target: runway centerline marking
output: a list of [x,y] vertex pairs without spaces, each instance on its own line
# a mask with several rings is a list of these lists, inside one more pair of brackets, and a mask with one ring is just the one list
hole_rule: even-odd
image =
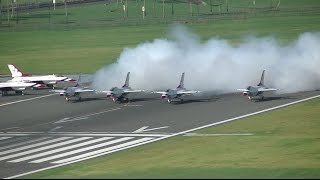
[[119,107],[117,108],[115,108],[104,111],[99,112],[85,115],[73,118],[71,118],[67,117],[62,119],[55,122],[54,123],[54,124],[68,122],[80,120],[87,119],[91,116],[97,115],[105,113],[114,111],[122,109]]
[[0,105],[0,107],[3,106],[5,106],[18,103],[28,101],[42,98],[54,95],[56,94],[49,94],[47,95],[41,96],[27,99],[15,101],[3,104]]

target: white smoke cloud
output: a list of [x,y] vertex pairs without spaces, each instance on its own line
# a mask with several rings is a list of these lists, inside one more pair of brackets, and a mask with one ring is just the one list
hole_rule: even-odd
[[211,38],[205,42],[201,42],[200,38],[195,34],[191,32],[183,26],[177,25],[171,29],[167,39],[156,39],[151,42],[147,42],[140,44],[134,48],[125,48],[118,59],[115,63],[102,68],[95,73],[93,80],[93,88],[101,90],[106,90],[116,86],[123,86],[126,74],[130,70],[130,86],[134,89],[157,90],[164,90],[168,88],[175,88],[179,83],[182,72],[185,72],[185,88],[192,90],[228,92],[234,92],[239,88],[245,88],[249,85],[255,85],[259,82],[262,70],[266,69],[265,76],[265,84],[270,87],[279,88],[281,93],[286,93],[311,90],[320,89],[320,33],[304,33],[299,36],[297,40],[286,46],[282,46],[272,37],[247,37],[239,44],[235,46],[230,44],[225,40],[217,38]]

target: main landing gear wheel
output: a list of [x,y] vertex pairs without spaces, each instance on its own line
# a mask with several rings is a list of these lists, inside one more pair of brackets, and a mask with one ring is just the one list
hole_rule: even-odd
[[70,101],[70,97],[65,97],[66,101],[69,102]]
[[6,91],[1,91],[2,96],[7,96],[8,94],[8,92]]
[[14,92],[18,95],[24,95],[23,92],[24,91],[16,91]]
[[169,98],[167,99],[168,103],[171,103],[173,101]]

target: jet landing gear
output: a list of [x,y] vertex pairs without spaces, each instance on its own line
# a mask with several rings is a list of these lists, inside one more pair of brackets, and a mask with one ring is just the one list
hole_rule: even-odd
[[119,103],[123,102],[128,103],[129,102],[129,98],[123,98],[125,97],[122,98],[118,97],[120,98],[112,97],[113,102],[115,103]]
[[23,91],[16,91],[14,92],[18,95],[24,95]]
[[70,101],[70,97],[66,96],[65,99],[68,103]]
[[1,90],[1,95],[3,96],[7,96],[8,95],[8,91],[3,90],[2,92]]
[[[168,103],[171,104],[173,102],[172,98],[167,98]],[[180,99],[180,103],[183,103],[185,101],[183,99],[177,98]]]

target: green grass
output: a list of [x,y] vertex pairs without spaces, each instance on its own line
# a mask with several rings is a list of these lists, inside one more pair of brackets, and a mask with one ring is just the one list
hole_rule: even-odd
[[[168,25],[144,25],[142,26],[117,27],[107,28],[83,28],[72,30],[40,30],[16,32],[0,32],[0,39],[1,44],[0,53],[0,74],[10,74],[6,64],[10,63],[14,63],[24,71],[32,74],[59,73],[93,73],[104,66],[116,61],[124,48],[137,46],[138,44],[158,38],[167,38]],[[221,38],[226,39],[231,43],[236,44],[240,43],[242,38],[247,35],[266,36],[274,36],[281,43],[288,43],[294,41],[302,32],[315,32],[320,30],[320,16],[313,16],[282,17],[272,18],[259,18],[235,21],[225,21],[214,24],[205,24],[185,25],[205,40],[218,36]]]
[[[70,6],[68,10],[68,21],[76,23],[65,24],[64,7],[59,8],[55,11],[50,11],[51,22],[49,24],[47,9],[28,12],[19,12],[20,24],[15,24],[15,14],[11,20],[11,27],[7,27],[7,15],[2,13],[2,26],[0,26],[0,74],[10,75],[7,63],[14,63],[24,71],[33,74],[42,74],[53,73],[57,74],[82,73],[93,73],[104,66],[115,62],[124,48],[137,46],[138,44],[158,38],[167,38],[168,24],[173,21],[168,17],[175,17],[178,22],[181,14],[184,18],[180,19],[185,22],[185,17],[190,17],[188,4],[175,1],[174,7],[175,11],[174,15],[170,14],[172,5],[169,0],[165,2],[166,15],[169,19],[166,25],[153,17],[162,15],[162,5],[161,1],[146,1],[149,10],[155,2],[155,9],[148,13],[149,20],[143,23],[140,16],[140,8],[143,1],[128,0],[129,17],[137,17],[131,25],[123,23],[122,11],[110,11],[118,6],[115,2],[106,6],[102,3],[88,5]],[[226,39],[231,43],[235,45],[239,44],[244,36],[250,35],[263,36],[273,36],[284,44],[294,41],[298,35],[304,32],[318,32],[320,28],[320,13],[300,15],[299,12],[289,15],[280,13],[273,17],[263,15],[256,18],[243,18],[241,14],[234,16],[229,20],[204,19],[200,21],[187,18],[187,26],[200,36],[203,41],[213,37],[218,37]],[[320,0],[282,0],[280,8],[289,8],[320,7]],[[253,8],[252,0],[229,0],[229,13],[237,11],[243,6]],[[275,6],[278,1],[256,0],[256,8]],[[199,6],[199,11],[202,15],[210,13],[210,8],[206,6]],[[225,0],[212,2],[223,3],[222,11],[226,13]],[[121,26],[112,25],[121,21]],[[192,5],[195,13],[197,5]],[[1,2],[6,6],[6,1]],[[217,7],[212,11],[217,12]],[[134,25],[136,20],[139,25]],[[42,3],[49,0],[41,0]]]
[[296,178],[320,178],[320,133],[319,131],[320,123],[319,119],[320,115],[320,100],[316,99],[307,102],[276,110],[268,113],[239,120],[213,127],[197,131],[197,133],[205,134],[220,133],[251,133],[254,135],[248,136],[180,136],[118,152],[97,158],[29,175],[21,178],[201,178]]

